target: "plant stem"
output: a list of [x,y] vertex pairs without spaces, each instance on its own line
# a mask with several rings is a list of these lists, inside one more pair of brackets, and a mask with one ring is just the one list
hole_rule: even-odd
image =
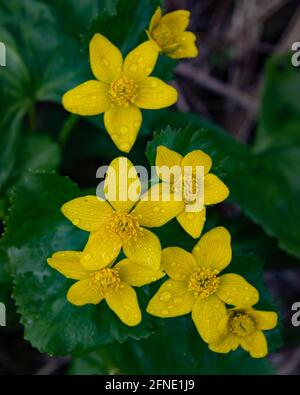
[[79,116],[74,114],[69,114],[71,115],[68,115],[60,131],[58,136],[58,140],[62,148],[64,146],[70,134],[77,122],[79,118]]
[[37,129],[37,123],[36,108],[34,102],[33,102],[29,108],[28,112],[29,122],[29,127],[31,132],[35,132]]

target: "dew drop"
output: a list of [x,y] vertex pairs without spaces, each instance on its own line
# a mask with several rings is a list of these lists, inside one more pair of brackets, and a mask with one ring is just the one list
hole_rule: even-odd
[[176,304],[180,304],[182,302],[182,298],[176,297],[174,300],[174,301]]
[[160,301],[167,302],[171,299],[171,295],[172,296],[170,292],[166,291],[167,292],[163,292],[160,296],[160,298],[159,296]]

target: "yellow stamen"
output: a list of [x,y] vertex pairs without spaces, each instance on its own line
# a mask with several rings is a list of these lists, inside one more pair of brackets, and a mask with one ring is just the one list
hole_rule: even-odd
[[91,283],[91,288],[92,286],[95,290],[95,291],[100,293],[104,295],[113,291],[119,288],[120,284],[120,280],[118,272],[118,270],[116,269],[105,268],[92,274],[90,279]]
[[127,106],[129,103],[134,101],[136,97],[137,93],[137,85],[133,80],[129,80],[124,77],[125,76],[120,76],[119,78],[112,83],[110,89],[109,94],[112,101],[117,104],[121,106]]
[[115,212],[112,218],[108,222],[108,229],[114,236],[118,236],[127,241],[138,236],[138,234],[142,232],[142,230],[139,225],[137,218],[130,214],[119,212]]
[[247,314],[243,312],[231,312],[229,317],[229,321],[228,326],[230,332],[236,335],[241,337],[245,337],[251,334],[255,331],[255,322],[253,318]]
[[188,287],[190,291],[194,292],[195,297],[200,297],[198,298],[204,299],[215,292],[218,288],[220,281],[217,276],[218,272],[217,270],[213,270],[209,268],[199,268],[191,274],[190,278],[188,282]]

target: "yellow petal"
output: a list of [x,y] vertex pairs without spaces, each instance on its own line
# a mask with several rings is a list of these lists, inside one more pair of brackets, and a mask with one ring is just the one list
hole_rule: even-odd
[[119,49],[110,42],[107,38],[102,35],[97,33],[93,37],[90,43],[90,58],[91,68],[95,77],[100,81],[108,83],[112,82],[118,78],[122,71],[123,64],[123,60],[122,55]]
[[106,201],[102,200],[96,196],[84,196],[72,200],[64,204],[61,209],[62,213],[77,227],[86,231],[90,232],[98,230],[102,226],[106,223],[109,218],[113,213],[113,209]]
[[147,307],[147,312],[155,316],[165,318],[174,317],[184,315],[190,313],[195,302],[195,298],[192,292],[187,289],[187,285],[185,282],[177,281],[171,279],[164,282],[157,292],[150,301]]
[[[167,182],[171,182],[178,177],[178,172],[180,172],[179,177],[181,173],[181,165],[182,157],[179,153],[164,146],[157,146],[156,164],[155,162],[157,172],[159,177],[163,180]],[[175,174],[170,176],[170,173],[163,171],[159,171],[159,168],[162,168],[162,170],[166,170],[174,168],[176,170]]]
[[90,279],[85,279],[77,282],[73,285],[72,285],[67,294],[67,298],[69,302],[75,305],[80,306],[87,304],[97,304],[103,299],[103,295],[92,286]]
[[167,84],[158,78],[154,77],[148,77],[138,84],[137,95],[134,104],[143,109],[159,109],[171,106],[176,102],[178,98],[178,94],[175,88]]
[[220,353],[229,353],[230,351],[234,351],[238,348],[239,344],[238,338],[232,334],[228,334],[220,340],[214,343],[209,344],[209,349],[212,351]]
[[216,292],[218,297],[226,303],[232,305],[236,306],[241,307],[251,306],[257,303],[259,299],[259,294],[257,290],[240,275],[234,274],[228,273],[230,274],[225,274],[219,277],[220,283],[217,291]]
[[162,12],[160,7],[157,7],[157,8],[151,19],[149,27],[150,32],[157,26],[162,16]]
[[196,37],[194,33],[190,32],[185,32],[178,34],[174,39],[177,45],[173,47],[168,48],[164,48],[164,50],[168,56],[174,59],[187,58],[193,58],[198,56],[198,49],[196,43]]
[[109,306],[115,313],[119,317],[122,322],[129,326],[134,326],[138,325],[141,321],[141,313],[138,302],[136,293],[132,287],[123,282],[122,281],[120,287],[116,290],[110,293],[105,296],[106,301]]
[[91,233],[88,240],[81,257],[81,265],[88,270],[97,270],[105,267],[112,263],[118,255],[120,251],[121,247],[121,241],[118,237],[113,237],[111,233],[104,227],[99,230],[99,231]]
[[81,252],[75,251],[61,251],[53,254],[52,257],[47,259],[48,264],[53,268],[58,271],[66,277],[71,279],[78,280],[86,278],[88,274],[87,270],[83,268],[80,262]]
[[131,286],[140,287],[146,285],[150,283],[158,280],[165,276],[165,273],[159,270],[152,270],[151,268],[147,268],[143,266],[134,263],[128,259],[124,259],[115,265],[113,269],[117,269],[121,280]]
[[132,162],[125,157],[116,157],[110,164],[106,176],[104,186],[104,192],[107,199],[116,211],[129,212],[138,200],[139,200],[141,191],[141,184],[136,170]]
[[186,10],[176,10],[178,11],[169,12],[162,16],[160,23],[166,25],[170,30],[174,32],[183,31],[188,27],[190,16],[190,12]]
[[128,153],[131,149],[135,142],[142,123],[142,115],[140,109],[134,105],[130,104],[127,106],[123,106],[113,105],[105,112],[104,117],[104,123],[107,130],[112,140],[119,150]]
[[200,297],[196,302],[193,307],[192,314],[192,318],[202,339],[207,343],[211,343],[216,342],[219,338],[221,334],[218,325],[220,321],[226,317],[227,313],[225,305],[216,295],[211,295],[201,301]]
[[277,324],[278,318],[277,314],[275,312],[267,311],[249,310],[249,314],[255,319],[256,324],[256,328],[260,330],[269,330],[275,328]]
[[84,83],[70,90],[64,94],[62,101],[64,108],[68,111],[72,113],[84,116],[89,116],[98,115],[104,112],[108,109],[111,104],[108,94],[108,85],[104,83],[97,81],[92,80]]
[[189,278],[191,273],[197,268],[197,264],[193,256],[188,252],[181,248],[177,247],[169,247],[162,250],[162,259],[161,264],[162,268],[168,275],[171,278],[178,281],[187,281]]
[[216,270],[221,271],[228,266],[230,262],[232,257],[231,244],[231,237],[229,232],[225,228],[221,227],[217,227],[204,234],[194,248],[192,252],[199,266],[204,267],[209,267]]
[[200,235],[202,231],[206,218],[206,211],[205,206],[201,211],[197,212],[190,212],[184,211],[177,216],[178,221],[182,227],[188,234],[194,238],[198,238]]
[[244,349],[250,353],[251,357],[256,358],[261,358],[265,357],[268,353],[268,347],[266,338],[262,331],[259,331],[259,330],[244,338],[240,338],[240,344]]
[[189,166],[193,167],[193,170],[197,166],[202,166],[204,169],[204,175],[206,175],[210,170],[212,165],[212,161],[211,157],[204,152],[200,150],[196,150],[189,152],[183,159],[181,164],[183,168],[185,166]]
[[157,236],[149,230],[142,228],[142,232],[138,235],[136,239],[123,242],[123,249],[126,256],[133,262],[151,269],[154,270],[160,270],[161,254],[161,247],[160,242]]
[[229,193],[229,191],[226,185],[216,176],[212,174],[207,174],[204,178],[204,204],[207,205],[215,204],[219,203],[223,201],[228,197]]
[[[148,227],[159,227],[165,224],[177,216],[180,212],[184,210],[184,201],[174,201],[174,193],[164,194],[161,184],[157,184],[152,187],[144,194],[141,197],[141,199],[133,210],[131,214],[136,216],[140,225]],[[168,199],[166,201],[163,199]]]
[[159,53],[156,46],[150,41],[146,41],[138,46],[126,56],[124,63],[124,68],[123,70],[124,74],[128,79],[133,80],[138,82],[143,80],[151,74],[156,64]]

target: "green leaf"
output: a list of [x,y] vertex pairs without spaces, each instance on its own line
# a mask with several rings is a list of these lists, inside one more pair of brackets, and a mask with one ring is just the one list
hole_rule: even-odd
[[[267,359],[254,359],[241,349],[226,355],[218,354],[210,351],[207,345],[201,339],[190,316],[168,319],[156,319],[156,330],[154,334],[146,339],[138,341],[130,340],[123,344],[114,343],[88,355],[74,359],[69,374],[182,374],[228,374],[240,375],[249,374],[272,374],[273,370]],[[268,291],[263,285],[262,266],[262,261],[252,256],[239,255],[234,258],[226,271],[237,273],[243,276],[259,289],[261,297],[257,309],[277,310]],[[278,329],[265,332],[268,338],[269,350],[274,351],[281,343],[281,338]],[[153,295],[159,285],[155,284],[150,286],[151,290],[150,295]]]
[[[58,166],[60,162],[60,151],[58,145],[52,141],[47,135],[35,135],[19,136],[20,129],[12,123],[12,128],[8,138],[14,137],[14,128],[16,129],[17,135],[15,138],[12,156],[12,147],[10,147],[9,151],[11,155],[3,164],[1,173],[6,175],[5,182],[2,182],[2,189],[0,189],[2,201],[1,202],[2,204],[0,218],[3,218],[9,205],[8,192],[13,185],[19,182],[27,171],[42,170],[46,171],[55,170]],[[1,157],[1,161],[6,157],[5,153],[8,147],[3,146],[4,155]]]
[[60,209],[64,203],[80,195],[78,188],[68,179],[55,174],[41,173],[29,173],[16,187],[12,196],[12,206],[6,222],[6,230],[1,244],[6,250],[9,261],[11,273],[14,279],[14,288],[13,293],[21,318],[21,322],[25,328],[25,338],[30,341],[33,346],[44,352],[55,355],[80,354],[100,347],[114,340],[122,342],[130,337],[138,339],[147,336],[152,333],[152,327],[149,319],[145,319],[141,324],[136,327],[130,328],[123,324],[104,302],[97,306],[87,305],[79,308],[72,305],[66,300],[66,293],[72,282],[61,275],[47,265],[46,259],[56,251],[65,250],[82,250],[87,240],[87,233],[77,229],[61,214]]
[[266,69],[266,74],[262,97],[258,131],[256,136],[255,149],[260,152],[265,150],[273,146],[279,147],[283,144],[290,145],[288,144],[296,143],[299,149],[300,110],[300,95],[299,91],[300,77],[299,68],[293,66],[291,62],[291,53],[273,57],[268,63]]
[[91,23],[89,30],[85,36],[85,44],[87,45],[90,40],[95,33],[101,33],[107,37],[117,46],[121,49],[124,54],[133,49],[140,42],[148,40],[146,33],[146,29],[148,28],[151,18],[157,6],[161,5],[161,0],[146,0],[142,2],[138,0],[117,0],[109,7],[105,6],[106,1],[103,8]]
[[20,118],[16,117],[13,121],[10,117],[6,122],[0,122],[0,131],[3,127],[3,131],[0,135],[0,193],[2,194],[5,183],[7,182],[13,170],[16,159],[16,156],[21,129],[20,128]]

